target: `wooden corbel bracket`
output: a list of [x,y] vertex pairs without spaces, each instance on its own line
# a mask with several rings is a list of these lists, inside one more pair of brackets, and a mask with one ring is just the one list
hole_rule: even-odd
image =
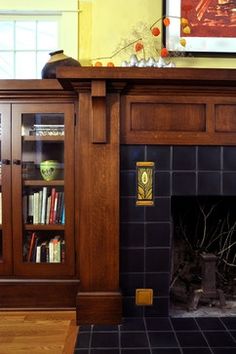
[[92,130],[92,143],[107,143],[107,128],[106,105],[106,81],[104,80],[92,80],[91,85],[92,110],[92,124],[91,128]]

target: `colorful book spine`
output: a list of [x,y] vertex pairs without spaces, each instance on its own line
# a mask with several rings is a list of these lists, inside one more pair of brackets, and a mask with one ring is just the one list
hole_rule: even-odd
[[55,199],[56,195],[56,189],[53,187],[51,191],[51,202],[50,209],[49,224],[53,224],[54,212]]
[[41,224],[45,224],[46,222],[46,217],[47,201],[47,187],[43,187],[42,196],[42,203],[41,218]]

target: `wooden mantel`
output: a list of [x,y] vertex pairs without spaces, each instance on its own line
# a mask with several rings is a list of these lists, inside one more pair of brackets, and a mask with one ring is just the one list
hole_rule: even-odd
[[111,80],[115,81],[122,80],[128,81],[133,80],[146,80],[144,81],[162,80],[168,82],[174,81],[185,82],[189,82],[193,81],[198,82],[228,82],[226,83],[233,82],[236,86],[236,69],[220,69],[192,68],[155,68],[115,67],[112,68],[108,67],[60,67],[57,71],[57,77],[59,80],[64,79],[70,79],[70,81],[97,80],[95,79],[104,80]]
[[105,103],[108,95],[115,92],[119,94],[120,100],[120,121],[121,125],[120,138],[121,143],[130,144],[184,144],[215,145],[219,144],[234,145],[236,137],[236,69],[203,69],[181,68],[157,68],[89,67],[75,68],[63,67],[58,69],[57,75],[62,86],[82,92],[86,89],[93,92],[96,85],[97,99],[93,93],[92,108],[96,115],[93,121],[93,134],[98,134],[100,139],[105,139],[106,122]]
[[76,217],[80,278],[81,286],[77,298],[78,323],[106,323],[119,322],[122,314],[121,307],[122,296],[119,287],[119,164],[120,144],[200,145],[236,145],[236,69],[142,68],[121,68],[89,67],[73,68],[58,68],[57,77],[63,88],[76,91],[78,95],[78,121],[76,151],[78,161],[76,175],[78,175],[76,192],[79,196],[76,207]]

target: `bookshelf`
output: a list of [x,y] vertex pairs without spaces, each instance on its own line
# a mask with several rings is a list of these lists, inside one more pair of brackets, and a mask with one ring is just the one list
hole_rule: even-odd
[[24,136],[23,139],[23,141],[35,142],[40,141],[45,141],[54,143],[59,142],[57,143],[62,142],[64,141],[64,137],[62,136],[48,136],[50,137],[44,136]]
[[[1,166],[0,201],[0,220],[1,222],[1,206],[3,207],[2,214],[2,223],[0,222],[0,292],[4,294],[3,307],[11,307],[20,301],[15,298],[21,292],[20,288],[24,283],[26,298],[29,293],[27,308],[41,302],[36,294],[40,289],[44,289],[46,307],[53,307],[60,302],[63,308],[70,300],[70,306],[75,306],[76,293],[78,288],[78,276],[76,277],[75,254],[74,205],[74,101],[68,92],[62,101],[63,93],[59,87],[54,91],[44,90],[52,85],[46,81],[42,92],[47,92],[41,98],[39,91],[32,92],[19,90],[17,94],[21,95],[21,100],[12,98],[0,104],[1,138],[0,142]],[[11,278],[19,281],[14,283],[15,292],[14,300],[7,300],[7,289],[6,284],[13,284]],[[55,301],[53,283],[56,278],[59,283],[62,297],[60,301]],[[74,296],[73,301],[68,292],[68,288]],[[58,98],[58,92],[62,93]]]
[[[103,90],[96,91],[96,84],[101,83],[95,79],[92,91],[89,81],[78,83],[74,86],[73,81],[63,86],[60,80],[0,80],[0,115],[1,129],[0,150],[2,165],[1,185],[3,212],[3,220],[0,232],[0,308],[64,309],[80,307],[81,318],[90,321],[92,315],[95,322],[106,314],[106,321],[120,319],[121,299],[118,284],[118,214],[119,206],[118,159],[119,145],[117,93],[112,92],[107,101],[107,124],[106,135],[99,127],[101,120],[96,118],[103,100]],[[53,223],[40,219],[44,213],[43,202],[36,196],[35,207],[41,215],[35,220],[29,217],[29,196],[42,192],[47,188],[46,199],[50,196],[53,188],[64,195],[65,220]],[[50,180],[43,178],[40,170],[42,162],[51,160],[57,163],[58,174]],[[60,245],[60,258],[50,256],[50,244]],[[97,106],[97,111],[92,112],[92,104]],[[106,138],[106,142],[101,141]]]

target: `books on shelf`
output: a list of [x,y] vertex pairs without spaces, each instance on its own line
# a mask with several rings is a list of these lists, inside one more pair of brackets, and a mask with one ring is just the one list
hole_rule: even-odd
[[65,224],[64,209],[65,209],[64,202],[64,192],[60,191],[57,191],[55,187],[49,189],[48,187],[43,187],[42,189],[23,196],[23,219],[25,223],[36,224]]
[[64,125],[56,124],[34,124],[32,128],[29,133],[30,135],[39,136],[64,136]]
[[45,241],[45,236],[40,235],[40,233],[33,232],[28,234],[28,236],[25,240],[24,249],[24,260],[28,262],[39,263],[65,263],[65,240],[59,235],[54,236],[50,237],[50,235]]

